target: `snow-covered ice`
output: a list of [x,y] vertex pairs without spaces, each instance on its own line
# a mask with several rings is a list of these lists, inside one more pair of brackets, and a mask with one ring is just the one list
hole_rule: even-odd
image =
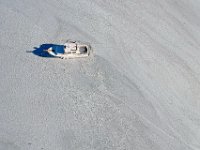
[[[113,150],[200,150],[200,14],[200,1],[194,0],[111,0],[79,0],[75,1],[65,0],[0,0],[0,126],[0,150],[100,150],[104,149]],[[57,59],[38,54],[42,47],[62,43],[68,38],[90,42],[94,50],[94,57],[80,59],[66,60]]]

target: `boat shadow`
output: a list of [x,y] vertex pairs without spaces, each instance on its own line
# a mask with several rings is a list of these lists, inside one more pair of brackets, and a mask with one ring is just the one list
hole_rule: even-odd
[[50,49],[48,48],[56,46],[60,46],[62,45],[52,44],[43,44],[38,47],[34,47],[34,50],[30,51],[25,51],[28,53],[32,53],[37,56],[42,57],[50,58],[54,58],[55,57],[51,55],[47,52],[44,50]]

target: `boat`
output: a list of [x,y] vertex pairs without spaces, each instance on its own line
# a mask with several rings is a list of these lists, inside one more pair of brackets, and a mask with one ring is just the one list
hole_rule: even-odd
[[91,45],[88,43],[86,43],[78,41],[71,40],[67,40],[63,45],[54,45],[48,49],[44,51],[48,52],[51,56],[57,57],[62,59],[66,59],[79,58],[86,57],[90,56],[93,52]]

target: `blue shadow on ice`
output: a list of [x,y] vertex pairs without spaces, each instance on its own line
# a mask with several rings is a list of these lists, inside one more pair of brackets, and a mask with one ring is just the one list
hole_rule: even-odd
[[32,50],[31,52],[35,55],[42,57],[52,58],[55,57],[51,55],[46,52],[45,50],[49,49],[51,47],[64,47],[62,45],[50,44],[42,44],[42,46],[41,44],[39,48],[35,47],[34,48],[33,52]]

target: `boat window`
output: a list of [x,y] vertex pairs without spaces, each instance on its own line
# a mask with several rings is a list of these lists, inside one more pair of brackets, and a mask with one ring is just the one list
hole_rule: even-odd
[[79,48],[79,50],[81,54],[87,53],[87,47],[85,46],[83,46]]

